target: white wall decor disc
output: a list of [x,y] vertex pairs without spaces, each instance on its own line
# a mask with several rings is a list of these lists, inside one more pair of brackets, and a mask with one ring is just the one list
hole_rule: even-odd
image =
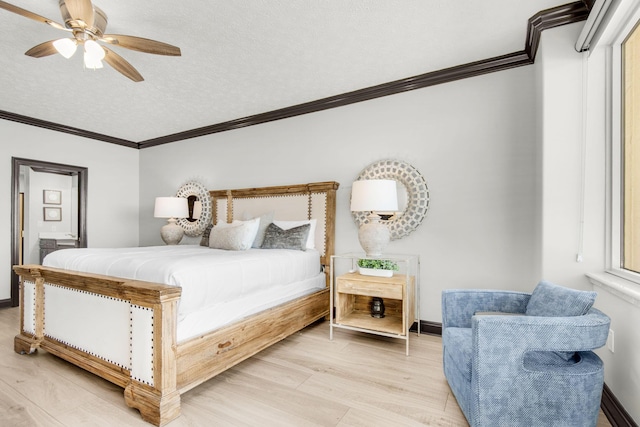
[[[385,222],[389,228],[391,240],[396,240],[408,235],[416,229],[423,221],[429,207],[429,191],[425,179],[415,167],[401,160],[383,160],[374,163],[362,170],[356,180],[390,179],[398,182],[398,202],[400,211]],[[351,212],[354,220],[358,227],[367,221],[368,212]]]
[[188,198],[191,196],[195,196],[202,205],[202,209],[200,217],[194,221],[190,221],[186,218],[180,218],[177,222],[184,230],[186,235],[193,237],[200,236],[211,222],[212,214],[212,205],[209,192],[204,185],[196,181],[189,181],[181,186],[176,195],[178,197]]

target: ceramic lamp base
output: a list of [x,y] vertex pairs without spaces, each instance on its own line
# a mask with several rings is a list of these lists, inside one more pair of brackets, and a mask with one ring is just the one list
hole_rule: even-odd
[[368,257],[374,257],[381,256],[383,252],[390,240],[390,232],[386,225],[380,222],[380,216],[373,214],[368,216],[368,222],[360,226],[358,235],[361,246]]
[[182,239],[184,235],[184,229],[176,223],[176,219],[171,218],[168,220],[168,224],[164,225],[161,229],[161,237],[165,244],[170,245],[175,245],[179,244]]

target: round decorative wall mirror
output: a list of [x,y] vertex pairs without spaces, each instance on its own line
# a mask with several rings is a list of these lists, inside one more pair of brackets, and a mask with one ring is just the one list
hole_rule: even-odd
[[177,219],[177,223],[184,229],[186,235],[193,237],[200,236],[211,222],[212,209],[211,200],[209,192],[204,185],[196,181],[190,181],[182,185],[175,196],[188,199],[189,217]]
[[[408,235],[416,229],[423,221],[429,207],[429,193],[425,179],[416,168],[406,162],[398,160],[381,160],[370,165],[360,172],[356,180],[363,180],[386,179],[395,180],[397,184],[398,202],[399,211],[386,213],[382,212],[377,212],[388,226],[391,240],[396,240]],[[351,212],[355,222],[359,227],[367,221],[368,212]]]

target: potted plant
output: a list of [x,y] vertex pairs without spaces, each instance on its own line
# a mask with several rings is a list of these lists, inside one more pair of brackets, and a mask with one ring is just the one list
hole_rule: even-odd
[[358,260],[359,273],[365,275],[383,277],[391,277],[394,271],[398,271],[399,269],[397,263],[390,260],[378,259],[371,259],[363,258]]

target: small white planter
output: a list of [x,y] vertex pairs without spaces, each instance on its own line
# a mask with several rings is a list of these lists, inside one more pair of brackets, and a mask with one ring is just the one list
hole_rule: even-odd
[[360,274],[364,275],[380,277],[392,277],[393,275],[393,270],[378,269],[368,268],[358,267],[359,271]]

